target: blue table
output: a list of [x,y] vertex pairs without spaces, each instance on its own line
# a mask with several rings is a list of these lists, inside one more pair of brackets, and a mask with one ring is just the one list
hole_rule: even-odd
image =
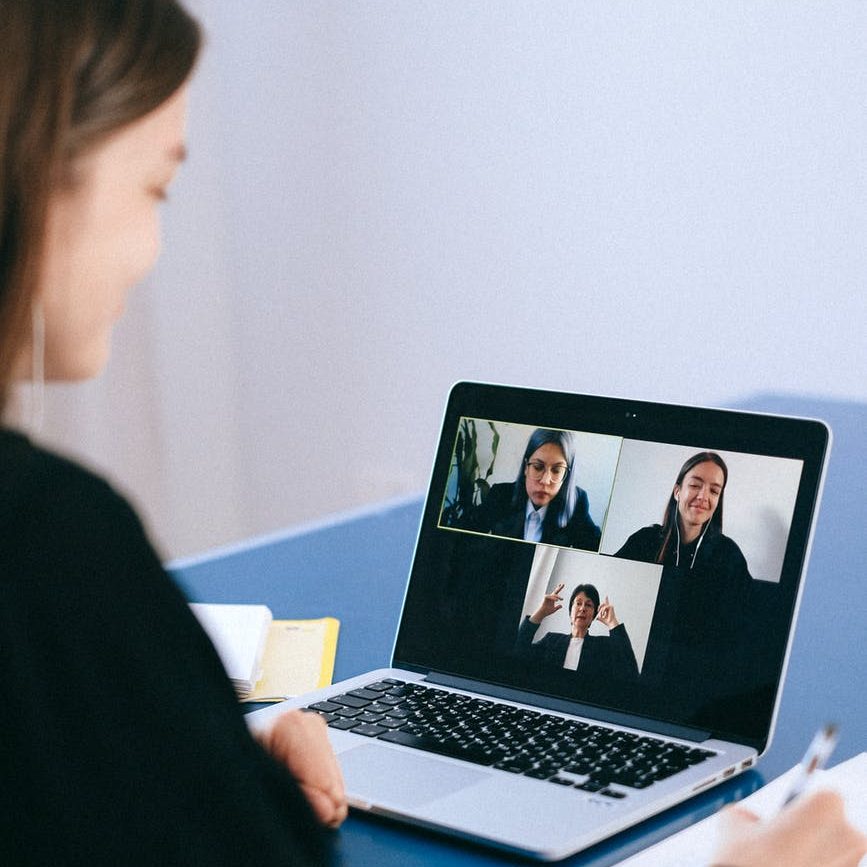
[[[834,440],[825,490],[774,740],[757,768],[562,863],[570,865],[610,865],[752,791],[797,763],[817,726],[827,719],[839,722],[842,730],[834,761],[845,759],[867,748],[867,655],[859,645],[865,633],[864,566],[867,560],[867,463],[864,456],[867,405],[780,397],[756,397],[738,408],[822,418],[832,426]],[[289,531],[171,565],[173,572],[192,600],[231,603],[267,603],[280,618],[339,617],[341,626],[334,676],[337,680],[388,664],[422,508],[421,496],[385,504],[319,525]],[[338,863],[387,865],[528,863],[521,859],[354,813],[337,836]]]

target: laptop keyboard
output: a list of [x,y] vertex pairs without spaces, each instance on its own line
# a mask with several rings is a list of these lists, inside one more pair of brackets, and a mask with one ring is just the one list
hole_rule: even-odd
[[626,797],[625,792],[609,787],[613,784],[640,790],[715,755],[710,751],[591,724],[422,685],[389,678],[309,705],[308,709],[322,715],[330,727],[519,774],[616,798]]

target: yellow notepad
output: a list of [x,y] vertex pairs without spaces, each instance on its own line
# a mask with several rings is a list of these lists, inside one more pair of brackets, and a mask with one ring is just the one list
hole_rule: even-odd
[[330,684],[332,680],[339,627],[339,621],[331,616],[317,619],[297,620],[273,620],[269,628],[262,664],[263,673],[251,693],[242,700],[249,702],[266,702],[277,701]]

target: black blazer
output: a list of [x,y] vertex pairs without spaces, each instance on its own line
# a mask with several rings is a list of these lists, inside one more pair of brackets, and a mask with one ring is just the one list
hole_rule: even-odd
[[[589,635],[585,637],[576,675],[589,683],[604,683],[611,680],[634,681],[638,676],[638,666],[625,625],[619,623],[606,637]],[[563,664],[571,636],[567,634],[549,632],[536,644],[532,643],[538,627],[526,616],[519,628],[516,649],[519,654],[548,668],[563,670]]]
[[[512,538],[523,539],[526,504],[526,499],[516,507],[513,503],[514,483],[501,483],[493,485],[483,503],[476,511],[470,529]],[[597,551],[600,543],[601,532],[590,516],[588,497],[584,490],[575,485],[576,503],[574,511],[567,525],[561,528],[557,525],[553,510],[549,508],[542,525],[542,543],[588,550]]]

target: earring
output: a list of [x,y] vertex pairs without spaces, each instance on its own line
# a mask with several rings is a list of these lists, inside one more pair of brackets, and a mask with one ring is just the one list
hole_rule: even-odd
[[41,432],[44,419],[44,369],[45,347],[45,321],[41,304],[38,300],[33,303],[31,314],[32,336],[31,359],[30,404],[30,418],[31,428],[37,433]]

